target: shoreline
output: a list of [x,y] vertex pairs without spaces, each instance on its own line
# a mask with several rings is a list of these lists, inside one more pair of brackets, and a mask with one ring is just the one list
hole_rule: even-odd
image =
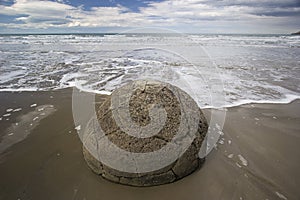
[[[225,105],[221,107],[204,106],[200,108],[203,109],[223,109],[232,108],[245,105],[252,104],[288,104],[294,102],[292,101],[300,100],[300,96],[299,95],[291,94],[286,94],[286,97],[282,99],[276,100],[241,100],[231,104]],[[0,89],[0,95],[4,93],[10,94],[15,93],[35,93],[33,92],[40,93],[55,93],[61,91],[73,90],[75,88],[80,91],[87,93],[93,93],[103,95],[109,95],[112,93],[107,91],[102,91],[86,90],[78,88],[74,86],[69,86],[71,87],[62,88],[51,90],[37,90],[36,88],[32,89],[29,88],[28,90],[26,89]]]
[[[287,104],[248,104],[227,108],[225,124],[217,147],[208,155],[203,167],[191,175],[174,183],[160,186],[145,188],[130,187],[109,182],[91,172],[83,159],[81,142],[75,129],[72,114],[72,88],[53,91],[21,92],[0,92],[1,103],[0,108],[0,113],[5,114],[7,109],[15,109],[22,108],[22,110],[12,113],[7,120],[0,120],[0,137],[2,142],[4,135],[10,134],[6,131],[12,124],[19,123],[18,117],[31,113],[39,106],[46,105],[53,105],[56,110],[40,120],[27,137],[11,146],[0,154],[0,199],[96,199],[100,197],[108,199],[159,199],[163,198],[182,199],[271,199],[298,199],[300,195],[298,188],[300,184],[300,124],[300,100],[295,100]],[[209,116],[210,109],[203,109],[204,113]],[[37,103],[36,107],[30,106]]]

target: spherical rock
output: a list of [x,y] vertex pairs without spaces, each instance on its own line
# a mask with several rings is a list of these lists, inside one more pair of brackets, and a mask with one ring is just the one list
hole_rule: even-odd
[[117,89],[103,101],[96,101],[100,96],[95,96],[95,115],[88,123],[84,131],[83,140],[83,155],[89,167],[97,174],[111,181],[123,184],[135,186],[150,186],[171,183],[188,175],[200,167],[204,160],[199,158],[198,153],[204,140],[208,127],[207,122],[202,112],[193,99],[186,93],[177,87],[170,84],[151,80],[139,80],[127,84]]

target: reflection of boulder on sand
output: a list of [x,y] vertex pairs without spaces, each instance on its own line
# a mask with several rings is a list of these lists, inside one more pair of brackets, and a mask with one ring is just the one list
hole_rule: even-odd
[[116,90],[101,103],[97,103],[97,95],[95,101],[96,116],[90,120],[84,132],[83,141],[83,151],[84,157],[88,165],[94,172],[111,181],[123,184],[137,186],[149,186],[170,183],[190,174],[194,171],[199,168],[203,160],[199,158],[198,153],[207,131],[207,123],[205,118],[198,106],[190,96],[178,88],[169,84],[149,80],[145,81],[138,81],[132,82]]

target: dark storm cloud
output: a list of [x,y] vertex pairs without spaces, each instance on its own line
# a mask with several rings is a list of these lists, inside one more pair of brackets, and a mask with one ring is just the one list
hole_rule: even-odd
[[272,1],[262,0],[214,0],[208,0],[206,1],[201,1],[201,3],[212,6],[217,8],[232,7],[239,7],[244,10],[250,14],[256,15],[259,16],[272,16],[276,17],[276,16],[280,17],[289,16],[299,16],[300,10],[300,0],[276,0]]
[[208,5],[212,5],[220,7],[229,6],[240,6],[259,7],[271,8],[278,7],[300,7],[300,1],[298,0],[275,0],[271,1],[261,0],[205,0],[207,1],[202,1],[200,2]]

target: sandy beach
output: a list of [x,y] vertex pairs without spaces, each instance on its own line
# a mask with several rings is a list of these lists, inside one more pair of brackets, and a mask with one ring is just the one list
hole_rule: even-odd
[[[250,104],[228,108],[224,129],[217,146],[208,156],[202,168],[188,177],[171,184],[144,188],[126,186],[112,183],[97,176],[87,167],[82,154],[82,145],[74,126],[72,111],[72,88],[47,92],[0,92],[1,101],[0,110],[1,115],[0,130],[0,199],[6,200],[11,199],[51,199],[55,200],[78,199],[86,200],[101,199],[131,199],[171,199],[176,200],[187,199],[191,200],[208,199],[270,199],[296,200],[300,198],[300,192],[298,188],[300,184],[300,99],[288,104]],[[204,113],[208,119],[211,111],[205,108]]]
[[300,14],[300,0],[217,0],[213,1],[201,0],[89,0],[0,0],[0,200],[300,200]]

